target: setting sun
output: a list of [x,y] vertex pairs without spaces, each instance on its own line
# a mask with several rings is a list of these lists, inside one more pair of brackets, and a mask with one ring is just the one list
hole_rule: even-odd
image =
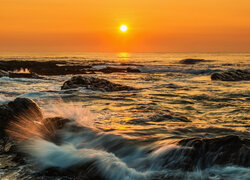
[[121,25],[120,28],[120,29],[122,32],[126,32],[128,29],[129,28],[125,25]]

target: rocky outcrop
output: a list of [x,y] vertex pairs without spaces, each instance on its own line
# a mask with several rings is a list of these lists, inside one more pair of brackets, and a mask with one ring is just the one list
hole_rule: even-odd
[[28,78],[39,79],[43,79],[43,77],[41,77],[35,73],[18,73],[10,72],[9,75],[10,78]]
[[190,65],[194,64],[197,64],[201,62],[209,62],[212,60],[198,59],[183,59],[185,60],[181,60],[180,63],[183,64],[192,64]]
[[35,73],[39,75],[59,75],[76,74],[80,74],[91,73],[92,71],[90,70],[92,66],[88,65],[71,64],[67,64],[69,63],[65,61],[20,61],[14,60],[12,61],[0,61],[0,70],[9,71],[13,71],[21,69],[28,69],[30,72]]
[[7,72],[8,71],[0,70],[0,77],[9,76],[9,73]]
[[110,81],[103,79],[102,79],[91,77],[85,76],[87,77],[79,76],[74,76],[69,80],[65,82],[61,88],[62,90],[74,88],[83,87],[90,89],[94,91],[112,92],[113,91],[121,91],[134,90],[135,88],[110,82]]
[[178,142],[179,148],[168,151],[160,156],[166,161],[164,163],[166,167],[172,169],[176,169],[176,168],[185,170],[192,171],[196,169],[203,169],[211,167],[217,165],[236,165],[246,167],[250,167],[250,139],[241,139],[240,137],[233,135],[229,136],[225,136],[216,138],[192,138],[184,139]]
[[5,129],[9,123],[11,121],[15,121],[17,120],[19,116],[27,116],[32,117],[36,119],[38,118],[42,119],[43,117],[40,107],[32,100],[27,98],[16,98],[15,100],[8,103],[9,104],[0,105],[0,133],[3,134],[4,134]]
[[103,73],[118,73],[116,72],[121,73],[140,73],[141,71],[139,69],[130,67],[125,68],[111,67],[106,67],[102,69],[97,70]]
[[239,70],[233,70],[231,71],[227,71],[219,73],[214,73],[211,75],[211,79],[213,80],[230,81],[235,81],[250,80],[250,73],[249,71]]

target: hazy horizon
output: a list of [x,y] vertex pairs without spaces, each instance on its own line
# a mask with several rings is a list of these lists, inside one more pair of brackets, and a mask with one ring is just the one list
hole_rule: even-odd
[[[170,0],[168,1],[150,0],[142,1],[119,1],[111,0],[99,1],[95,0],[89,1],[71,0],[73,1],[59,0],[25,0],[21,1],[17,0],[0,0],[0,51],[5,52],[9,51],[36,52],[40,51],[59,52],[249,52],[250,42],[250,4],[248,0],[239,0],[236,4],[234,0],[187,1],[183,0],[177,1]],[[120,31],[119,28],[122,24],[127,25],[128,29],[126,33]]]

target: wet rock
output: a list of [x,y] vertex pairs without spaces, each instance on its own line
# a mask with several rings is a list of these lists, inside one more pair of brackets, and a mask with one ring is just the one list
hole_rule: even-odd
[[9,104],[0,105],[0,134],[5,134],[5,129],[10,121],[14,121],[20,116],[27,116],[35,118],[35,119],[38,118],[42,119],[43,117],[40,107],[32,100],[27,98],[16,98],[15,100],[8,103]]
[[126,69],[122,68],[109,67],[105,67],[105,68],[99,70],[100,72],[107,73],[121,72],[126,72]]
[[233,70],[231,71],[227,71],[219,73],[214,73],[211,75],[211,79],[213,80],[230,81],[235,81],[250,80],[250,73],[249,71],[239,70]]
[[233,135],[229,136],[214,138],[192,138],[182,140],[177,144],[185,148],[174,153],[180,153],[183,157],[182,168],[189,170],[192,170],[196,168],[200,168],[202,169],[216,165],[235,165],[247,167],[250,167],[250,139],[241,139],[240,137]]
[[91,71],[92,66],[90,65],[82,65],[75,63],[68,64],[68,62],[64,61],[20,61],[14,60],[12,61],[0,61],[0,70],[7,71],[14,71],[20,69],[28,69],[30,72],[35,73],[39,75],[58,75],[77,74],[85,74],[87,70],[89,74]]
[[212,60],[198,59],[183,59],[185,60],[181,60],[180,63],[183,64],[196,64],[202,62],[209,62]]
[[141,71],[139,69],[135,68],[128,67],[127,70],[127,72],[136,73],[140,73]]
[[35,73],[18,73],[10,72],[9,75],[10,78],[30,78],[39,79],[43,79],[43,77],[41,77]]
[[134,90],[135,88],[110,82],[110,81],[103,79],[96,78],[92,77],[74,76],[69,80],[65,82],[61,88],[62,90],[74,88],[83,87],[96,91],[102,91],[106,92],[119,91]]
[[8,71],[0,70],[0,77],[9,76],[9,73],[7,72]]
[[193,122],[187,118],[183,116],[172,113],[167,113],[169,114],[159,114],[150,118],[152,120],[150,121],[159,122],[165,121],[167,120],[177,122]]

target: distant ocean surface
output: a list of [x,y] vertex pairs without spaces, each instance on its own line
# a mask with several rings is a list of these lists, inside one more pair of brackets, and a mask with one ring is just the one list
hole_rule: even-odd
[[[45,79],[12,78],[6,77],[0,78],[0,105],[20,97],[30,98],[37,102],[46,114],[56,113],[67,118],[78,118],[82,116],[81,108],[89,109],[91,118],[84,115],[86,126],[93,126],[99,131],[81,135],[82,145],[80,149],[84,150],[84,154],[78,158],[92,158],[97,159],[97,168],[106,179],[117,180],[133,180],[148,179],[156,174],[166,179],[250,179],[250,168],[231,165],[221,166],[209,166],[200,169],[198,164],[195,171],[185,171],[177,166],[170,166],[171,162],[184,163],[179,154],[172,154],[173,160],[167,165],[162,162],[163,154],[174,148],[179,148],[175,143],[187,138],[214,138],[226,135],[235,135],[245,138],[250,138],[250,81],[238,81],[234,82],[218,81],[211,81],[211,73],[238,69],[250,71],[250,53],[40,53],[0,53],[0,60],[7,61],[13,60],[32,61],[68,61],[69,63],[90,64],[97,69],[108,67],[129,67],[139,69],[142,73],[131,73],[117,72],[105,74],[101,73],[86,75],[106,79],[119,84],[131,86],[139,90],[115,92],[104,92],[88,90],[84,88],[79,88],[75,90],[61,90],[61,85],[73,75],[49,76]],[[180,61],[189,58],[210,60],[194,64],[181,64]],[[79,139],[71,135],[72,139],[67,141],[75,146]],[[73,154],[81,153],[77,149]],[[0,175],[4,175],[5,171],[0,171]],[[94,151],[99,151],[97,157]],[[118,146],[113,147],[114,143]]]

